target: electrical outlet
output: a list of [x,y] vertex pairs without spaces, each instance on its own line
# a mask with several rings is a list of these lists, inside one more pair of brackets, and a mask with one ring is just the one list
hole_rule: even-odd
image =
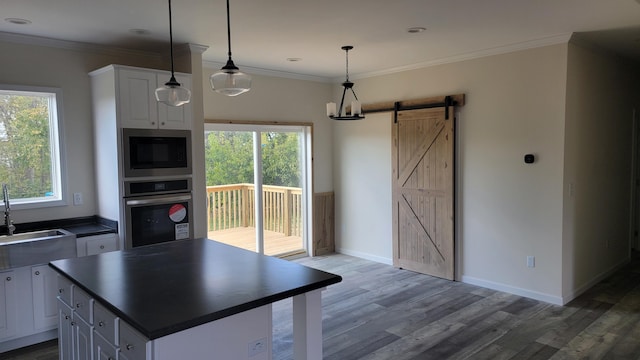
[[73,204],[76,205],[82,205],[83,203],[82,193],[74,193],[73,196]]
[[253,341],[248,344],[248,356],[251,357],[259,354],[266,351],[267,349],[267,338],[263,338],[258,340]]
[[527,256],[527,267],[532,268],[536,267],[535,266],[535,257],[533,256]]

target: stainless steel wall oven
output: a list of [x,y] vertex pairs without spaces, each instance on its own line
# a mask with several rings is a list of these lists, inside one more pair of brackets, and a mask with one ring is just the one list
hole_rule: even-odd
[[125,247],[130,248],[158,243],[193,238],[193,224],[191,182],[191,178],[182,178],[180,179],[133,181],[125,181],[125,195],[123,199],[125,218]]

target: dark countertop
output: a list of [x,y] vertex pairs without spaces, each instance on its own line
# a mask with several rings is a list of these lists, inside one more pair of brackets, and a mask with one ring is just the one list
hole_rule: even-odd
[[[61,228],[75,234],[77,237],[81,237],[104,234],[111,233],[117,233],[117,222],[99,217],[100,216],[88,216],[86,217],[64,219],[48,220],[35,222],[14,224],[16,227],[16,234],[35,231],[46,230]],[[0,234],[6,234],[6,226],[0,224]]]
[[85,257],[52,261],[49,265],[75,283],[119,317],[151,340],[287,298],[340,282],[340,276],[309,268],[289,261],[262,255],[206,239],[195,239],[170,242]]
[[113,228],[102,224],[96,223],[88,223],[86,224],[82,224],[63,226],[62,228],[76,235],[76,237],[83,237],[97,235],[112,233],[118,232]]

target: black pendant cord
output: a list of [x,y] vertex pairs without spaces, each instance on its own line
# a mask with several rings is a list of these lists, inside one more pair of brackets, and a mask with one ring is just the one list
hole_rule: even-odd
[[177,80],[175,79],[174,72],[174,66],[173,49],[172,28],[172,13],[171,0],[168,0],[169,8],[169,18],[170,40],[170,49],[171,71],[171,77],[169,81],[166,85],[175,85],[177,84]]
[[228,43],[228,51],[229,61],[233,60],[232,59],[231,44],[231,39],[230,20],[230,9],[229,0],[226,1],[227,7],[227,23]]
[[346,82],[349,83],[349,61],[348,56],[349,48],[347,47],[345,47],[346,59]]
[[227,7],[227,27],[228,49],[228,59],[226,64],[222,68],[225,72],[232,73],[238,72],[239,68],[234,64],[232,59],[231,42],[231,38],[230,15],[230,7],[229,0],[226,1]]

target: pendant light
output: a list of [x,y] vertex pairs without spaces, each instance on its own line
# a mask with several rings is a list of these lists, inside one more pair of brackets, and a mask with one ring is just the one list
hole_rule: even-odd
[[158,102],[164,103],[170,106],[181,106],[190,102],[191,91],[181,86],[181,84],[176,81],[174,74],[173,44],[172,37],[172,25],[171,4],[171,0],[168,0],[169,8],[170,51],[171,63],[171,79],[161,87],[157,88],[155,91],[155,95]]
[[226,1],[227,9],[227,24],[228,46],[228,62],[218,71],[210,76],[210,82],[213,90],[224,95],[231,96],[237,96],[250,90],[251,86],[251,76],[240,71],[238,67],[234,63],[232,59],[231,44],[230,16],[229,11],[229,0]]
[[[336,103],[332,102],[327,103],[327,116],[334,120],[358,120],[366,118],[362,115],[361,105],[353,89],[354,83],[349,80],[348,61],[348,52],[353,49],[353,46],[344,46],[340,49],[345,50],[346,56],[346,80],[341,84],[344,88],[340,104],[339,110],[336,114]],[[355,100],[351,102],[351,115],[343,114],[345,97],[347,90],[351,91]]]

